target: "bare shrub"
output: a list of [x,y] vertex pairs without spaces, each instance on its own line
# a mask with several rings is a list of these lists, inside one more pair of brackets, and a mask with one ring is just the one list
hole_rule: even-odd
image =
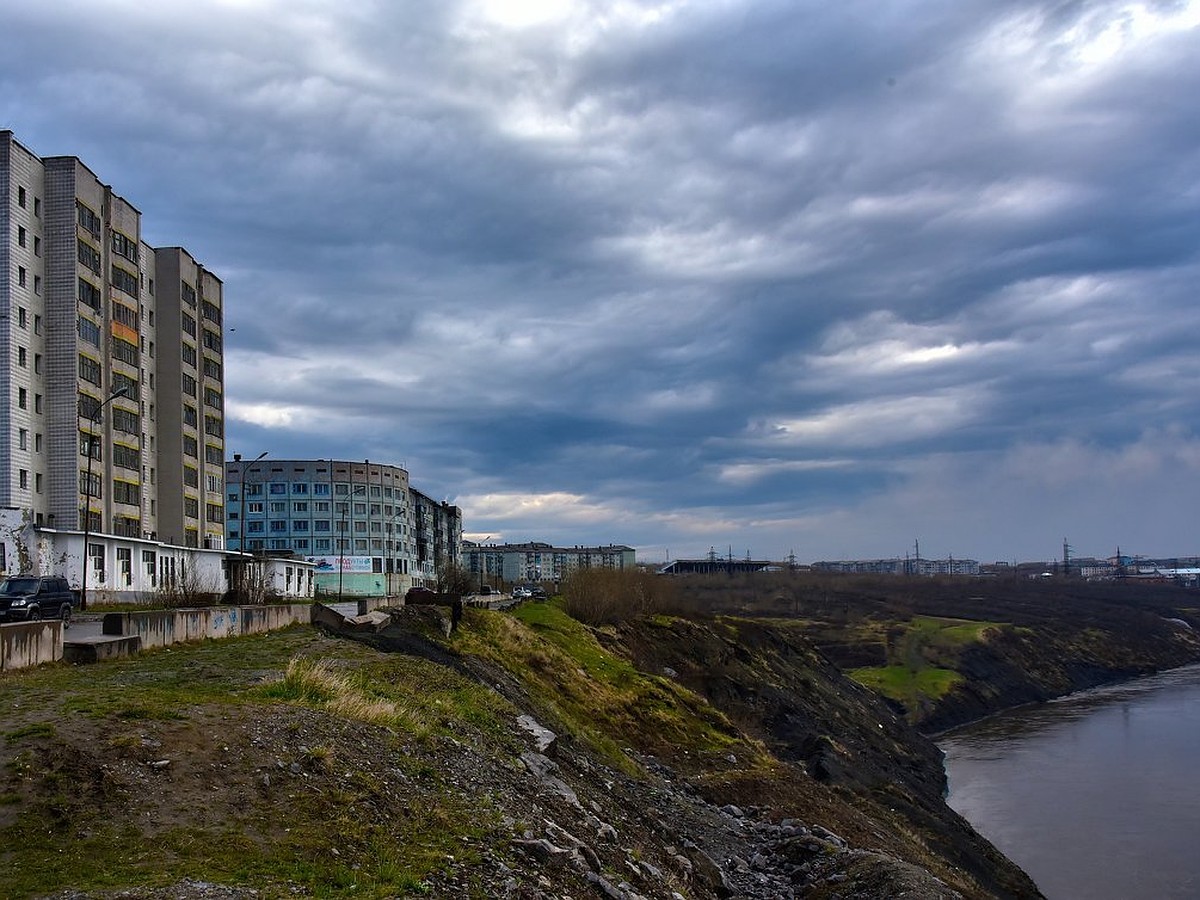
[[165,608],[194,608],[218,605],[223,598],[223,589],[217,577],[204,578],[197,570],[196,566],[188,566],[185,561],[180,567],[178,575],[172,579],[164,579],[160,584],[157,591],[157,603]]
[[446,560],[438,566],[436,572],[436,590],[438,594],[455,595],[466,595],[472,593],[475,579],[474,573],[456,561]]
[[652,614],[672,612],[677,607],[674,584],[669,580],[642,572],[606,569],[585,569],[574,572],[568,579],[563,590],[564,610],[578,621],[593,625],[612,624]]

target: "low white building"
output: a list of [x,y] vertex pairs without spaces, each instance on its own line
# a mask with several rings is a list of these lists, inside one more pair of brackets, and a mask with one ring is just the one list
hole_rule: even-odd
[[[185,605],[195,602],[212,603],[224,599],[230,591],[230,562],[241,555],[222,550],[180,546],[149,539],[94,533],[87,534],[87,598],[89,606],[119,603]],[[0,574],[39,574],[65,577],[73,590],[80,591],[84,582],[84,532],[36,526],[28,511],[7,507],[0,510]],[[294,600],[313,597],[313,565],[302,560],[269,558],[255,561],[260,570],[259,580],[269,596]]]

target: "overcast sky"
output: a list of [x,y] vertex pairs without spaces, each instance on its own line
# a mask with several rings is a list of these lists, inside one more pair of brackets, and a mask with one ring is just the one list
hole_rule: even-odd
[[1126,2],[698,0],[406,2],[0,0],[0,124],[39,155],[75,155],[143,212],[143,239],[186,248],[225,281],[228,451],[279,458],[335,457],[405,465],[416,488],[462,506],[467,534],[494,540],[630,544],[647,560],[721,553],[802,560],[903,556],[919,539],[922,557],[1053,560],[1067,537],[1077,555],[1200,555],[1200,253],[1200,0]]

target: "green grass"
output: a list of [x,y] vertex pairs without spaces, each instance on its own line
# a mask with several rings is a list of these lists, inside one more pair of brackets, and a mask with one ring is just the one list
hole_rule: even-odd
[[850,670],[847,674],[858,682],[899,703],[904,707],[910,719],[916,719],[921,709],[943,698],[966,679],[956,671],[961,652],[972,645],[986,640],[991,632],[1009,627],[1003,623],[931,616],[915,616],[910,621],[889,625],[875,624],[886,649],[887,665],[880,667],[866,667]]
[[903,703],[909,709],[915,708],[921,699],[936,700],[942,698],[956,685],[964,681],[963,677],[953,670],[931,667],[926,667],[916,671],[904,666],[895,665],[884,667],[873,667],[850,670],[847,674],[853,679],[885,696]]
[[[515,739],[505,733],[514,711],[496,692],[449,668],[403,654],[382,654],[355,643],[327,638],[309,627],[296,627],[268,634],[180,645],[85,668],[54,664],[0,675],[0,704],[7,726],[0,740],[0,896],[34,896],[68,886],[82,891],[169,885],[184,877],[257,887],[262,897],[311,896],[397,897],[425,893],[425,879],[445,867],[450,856],[464,864],[500,823],[486,804],[440,788],[440,768],[398,748],[431,743],[444,736],[492,750],[502,762],[516,755]],[[298,730],[291,738],[297,759],[315,777],[290,780],[285,794],[246,789],[232,817],[213,825],[201,805],[176,823],[156,826],[135,807],[160,801],[124,795],[107,769],[114,765],[138,766],[161,751],[144,748],[144,737],[206,734],[215,720],[255,715],[254,708],[300,706],[321,711],[332,723],[324,740]],[[394,753],[392,767],[436,800],[395,805],[394,795],[363,772],[346,767],[358,753]],[[371,731],[373,745],[336,746],[340,720]],[[214,755],[214,780],[226,765],[232,773],[250,763]],[[274,774],[274,757],[258,763]],[[172,779],[173,768],[153,778]]]
[[545,724],[564,729],[606,757],[613,764],[629,770],[630,761],[621,748],[630,744],[656,754],[672,754],[687,747],[696,759],[732,752],[749,766],[768,763],[764,748],[744,739],[725,716],[673,680],[641,672],[624,659],[606,651],[593,630],[565,614],[559,601],[523,605],[507,615],[470,609],[468,623],[453,638],[454,646],[500,665],[518,676],[535,701],[554,721]]

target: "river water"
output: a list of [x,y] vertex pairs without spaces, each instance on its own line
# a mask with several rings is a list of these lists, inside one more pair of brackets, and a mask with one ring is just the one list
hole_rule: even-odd
[[943,736],[941,741],[949,784],[948,803],[1032,877],[1050,900],[1162,900],[1200,897],[1200,666],[1192,666],[1116,686],[1088,691],[1042,705],[1015,710]]

